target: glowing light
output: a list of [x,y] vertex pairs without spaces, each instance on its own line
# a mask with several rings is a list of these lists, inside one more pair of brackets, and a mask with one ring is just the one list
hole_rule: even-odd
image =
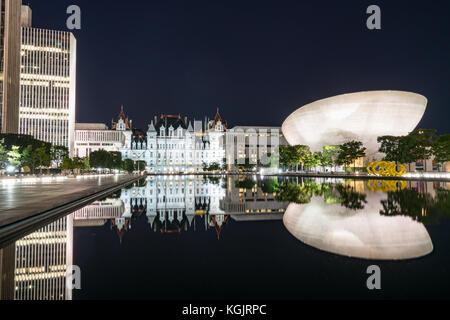
[[9,165],[11,166],[7,166],[6,171],[9,173],[15,173],[16,168],[14,167],[16,166]]

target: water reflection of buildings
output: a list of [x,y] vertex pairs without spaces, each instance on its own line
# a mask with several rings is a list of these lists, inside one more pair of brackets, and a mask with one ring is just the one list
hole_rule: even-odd
[[143,182],[137,183],[133,187],[122,190],[120,195],[116,199],[110,198],[96,202],[74,213],[75,226],[98,226],[103,225],[110,219],[112,228],[118,233],[121,243],[126,232],[131,229],[132,219],[145,215],[151,231],[165,234],[178,233],[191,229],[196,230],[202,226],[206,229],[214,228],[219,236],[228,218],[220,208],[219,203],[226,193],[220,183],[205,181],[203,177],[171,176],[173,177],[149,177]]
[[280,220],[287,204],[280,204],[275,201],[275,194],[264,193],[259,185],[252,190],[244,191],[235,186],[234,180],[215,178],[210,179],[198,176],[174,176],[170,177],[149,177],[143,182],[136,184],[130,188],[122,190],[119,196],[98,201],[74,213],[75,227],[92,226],[102,226],[109,220],[112,229],[117,233],[121,243],[127,231],[131,230],[133,220],[141,216],[145,216],[152,231],[164,234],[175,234],[190,230],[194,231],[215,229],[218,239],[230,218],[236,221],[250,221],[275,219]]
[[268,185],[271,182],[278,183],[273,179],[256,182],[258,181],[247,177],[242,177],[229,176],[227,179],[226,195],[220,203],[221,209],[230,214],[233,219],[237,221],[250,221],[273,220],[281,220],[288,203],[285,203],[276,201],[276,191]]
[[[306,201],[295,201],[305,199],[288,192],[282,196],[291,199],[291,203],[287,209],[283,218],[285,226],[291,234],[304,243],[316,248],[329,252],[352,257],[381,260],[398,260],[422,257],[433,251],[433,244],[425,226],[430,224],[439,223],[440,218],[448,215],[449,195],[448,184],[439,182],[377,180],[360,181],[349,180],[326,188],[326,192],[313,192]],[[294,187],[286,190],[298,190],[301,196],[301,190],[310,190],[323,191],[325,188],[298,188]],[[302,181],[302,186],[318,184],[314,181]]]
[[0,250],[0,273],[2,277],[0,280],[0,299],[5,300],[72,300],[72,291],[66,287],[68,265],[72,266],[73,252],[73,219],[71,215],[56,221],[18,240],[14,243]]
[[15,300],[71,300],[72,296],[72,292],[66,288],[66,278],[67,266],[72,266],[73,252],[73,217],[69,215],[50,224],[30,234],[16,242],[15,265]]

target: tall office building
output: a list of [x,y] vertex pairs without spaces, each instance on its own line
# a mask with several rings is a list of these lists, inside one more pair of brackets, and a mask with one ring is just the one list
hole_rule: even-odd
[[[19,128],[20,133],[34,136],[37,139],[61,146],[68,147],[71,154],[73,150],[75,123],[76,65],[76,39],[72,33],[60,31],[39,29],[25,26],[22,31],[20,90],[20,105]],[[27,18],[23,17],[24,21],[31,21],[31,17]]]
[[22,0],[0,0],[0,9],[1,13],[0,18],[0,133],[18,133],[19,129],[19,98],[20,68],[21,24],[21,10]]

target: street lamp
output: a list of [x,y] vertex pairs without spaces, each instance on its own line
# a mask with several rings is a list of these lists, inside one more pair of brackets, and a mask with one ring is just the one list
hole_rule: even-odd
[[15,173],[16,169],[15,166],[9,165],[6,169],[7,173],[11,174]]

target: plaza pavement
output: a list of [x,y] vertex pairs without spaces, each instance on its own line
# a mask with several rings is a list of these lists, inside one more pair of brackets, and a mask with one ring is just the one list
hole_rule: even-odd
[[0,228],[4,227],[51,210],[96,194],[139,179],[139,176],[122,174],[124,175],[92,176],[81,176],[74,178],[58,177],[54,178],[13,180],[9,179],[0,179]]

